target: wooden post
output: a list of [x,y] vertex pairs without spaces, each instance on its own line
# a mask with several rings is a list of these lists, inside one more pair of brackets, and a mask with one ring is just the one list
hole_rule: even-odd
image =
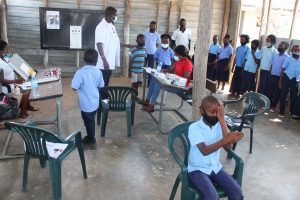
[[223,43],[223,39],[226,34],[227,34],[228,30],[229,19],[231,4],[231,0],[226,0],[225,3],[225,9],[223,23],[222,34],[220,40],[221,43]]
[[179,0],[178,7],[178,13],[179,13],[177,22],[179,23],[179,21],[182,17],[182,12],[183,8],[184,0]]
[[292,23],[289,36],[289,40],[292,39],[293,34],[295,27],[296,15],[297,17],[298,3],[300,1],[296,0],[295,3],[294,11],[293,12],[293,16]]
[[211,23],[212,19],[213,11],[214,0],[201,0],[200,3],[199,15],[198,24],[198,28],[197,33],[198,37],[195,45],[202,48],[196,48],[195,57],[195,63],[193,73],[193,102],[192,119],[194,120],[198,119],[200,113],[199,111],[199,107],[203,98],[205,97],[206,83],[206,78],[207,58],[210,40],[211,28]]
[[[130,36],[130,28],[131,18],[130,20],[131,12],[131,0],[126,0],[125,2],[125,6],[124,23],[124,44],[129,44]],[[123,76],[127,77],[128,76],[129,62],[129,58],[128,54],[129,52],[128,48],[124,48],[123,53]]]
[[161,8],[160,9],[161,5],[161,0],[157,0],[157,13],[156,17],[157,29],[158,31],[159,25],[159,19]]
[[259,38],[260,41],[262,33],[264,21],[264,15],[265,11],[264,13],[265,10],[266,0],[263,0],[263,3],[261,13],[261,21],[260,25]]
[[[76,67],[79,68],[80,66],[80,52],[78,49],[76,52]],[[80,0],[77,0],[77,9],[80,9]]]
[[269,27],[270,13],[272,5],[272,0],[269,0],[268,9],[267,15],[267,19],[266,26],[265,35],[268,35],[269,29]]
[[77,0],[77,9],[80,9],[80,4],[81,4],[80,0]]
[[171,18],[171,12],[173,4],[173,1],[171,1],[169,2],[168,15],[168,22],[167,31],[165,32],[169,33],[170,32]]
[[6,12],[6,0],[2,0],[1,5],[1,20],[0,18],[1,22],[1,26],[2,24],[1,31],[1,36],[0,34],[1,39],[7,42],[8,42],[7,31],[7,27]]
[[[44,64],[44,68],[48,68],[49,66],[49,51],[47,50],[45,50],[45,53],[43,61]],[[45,7],[48,7],[49,1],[50,0],[45,0]]]
[[107,0],[104,0],[104,9],[106,9],[107,5]]

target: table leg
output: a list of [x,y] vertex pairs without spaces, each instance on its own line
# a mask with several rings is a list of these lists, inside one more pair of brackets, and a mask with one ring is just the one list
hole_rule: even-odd
[[144,69],[143,78],[143,83],[142,98],[143,102],[145,99],[145,94],[146,86],[147,74]]
[[56,119],[58,135],[60,136],[62,130],[60,129],[62,129],[61,124],[61,99],[62,98],[58,97],[56,99]]
[[161,89],[161,93],[162,91],[160,105],[159,121],[159,126],[158,124],[160,132],[163,133],[162,128],[162,120],[163,114],[164,108],[163,110],[164,105],[164,101],[166,93],[166,90],[162,88]]

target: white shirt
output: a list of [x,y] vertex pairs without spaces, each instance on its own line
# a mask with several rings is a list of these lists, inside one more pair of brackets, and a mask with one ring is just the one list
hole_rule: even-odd
[[[9,64],[5,62],[5,61],[0,58],[0,69],[4,69],[3,70],[4,79],[9,80],[15,80],[15,74],[13,70],[9,65]],[[2,90],[4,93],[8,93],[7,88],[8,87],[2,86]],[[10,84],[11,89],[13,90],[14,88],[14,84]]]
[[186,28],[184,32],[180,31],[180,29],[176,29],[173,34],[171,38],[171,39],[175,41],[176,46],[180,45],[184,45],[187,49],[189,49],[188,44],[189,44],[189,40],[191,40],[191,30],[187,28]]
[[260,69],[263,70],[270,71],[272,60],[275,54],[279,52],[277,50],[273,45],[271,48],[265,47],[263,47],[261,51],[262,51],[262,57],[260,63]]
[[101,22],[97,25],[95,32],[95,48],[98,53],[98,60],[96,67],[104,70],[102,58],[100,56],[99,52],[98,52],[97,43],[102,43],[103,45],[104,55],[108,61],[109,67],[110,70],[114,70],[116,66],[120,66],[120,41],[115,27],[112,23],[108,23],[104,17]]

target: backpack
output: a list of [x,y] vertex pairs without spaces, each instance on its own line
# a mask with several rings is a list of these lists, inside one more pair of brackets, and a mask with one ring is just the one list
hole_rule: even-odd
[[14,98],[15,97],[10,97],[6,94],[2,93],[0,93],[0,120],[7,119],[11,119],[16,118],[19,116],[18,99]]

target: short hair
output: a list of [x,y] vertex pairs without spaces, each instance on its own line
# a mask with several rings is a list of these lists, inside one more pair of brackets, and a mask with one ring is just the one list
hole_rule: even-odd
[[273,34],[271,34],[266,37],[269,38],[270,38],[272,44],[276,44],[276,36]]
[[292,49],[295,48],[300,48],[300,45],[296,44],[297,45],[294,45],[293,44]]
[[106,8],[105,11],[105,16],[109,16],[114,15],[117,11],[117,9],[113,7],[110,6]]
[[182,17],[179,21],[179,22],[183,21],[187,21],[183,18]]
[[175,47],[174,51],[178,54],[184,57],[187,57],[188,56],[186,47],[183,45],[179,45]]
[[230,34],[228,33],[226,34],[225,34],[224,38],[229,39],[231,38]]
[[207,95],[209,96],[204,97],[201,103],[201,108],[206,108],[208,104],[209,105],[213,105],[211,104],[215,105],[219,105],[219,101],[216,97],[212,95]]
[[6,41],[0,40],[0,50],[3,50],[7,47],[8,43]]
[[138,34],[137,37],[137,41],[139,38],[143,38],[146,37],[142,34]]
[[86,50],[84,54],[84,60],[86,64],[95,65],[97,64],[98,58],[98,52],[94,49],[89,48],[89,49]]
[[157,25],[157,22],[156,21],[152,21],[151,20],[150,25]]
[[250,38],[249,35],[245,34],[240,35],[240,38],[243,38],[241,37],[245,38],[245,42],[246,44],[249,43]]
[[167,39],[171,40],[171,36],[168,34],[162,34],[161,36],[161,40],[165,39],[163,38],[169,38]]
[[288,50],[289,46],[289,43],[285,41],[280,42],[284,45],[285,45],[285,46]]
[[216,38],[214,37],[219,38],[219,35],[213,35],[213,38]]
[[260,43],[259,40],[255,39],[250,42],[254,44],[258,47]]

